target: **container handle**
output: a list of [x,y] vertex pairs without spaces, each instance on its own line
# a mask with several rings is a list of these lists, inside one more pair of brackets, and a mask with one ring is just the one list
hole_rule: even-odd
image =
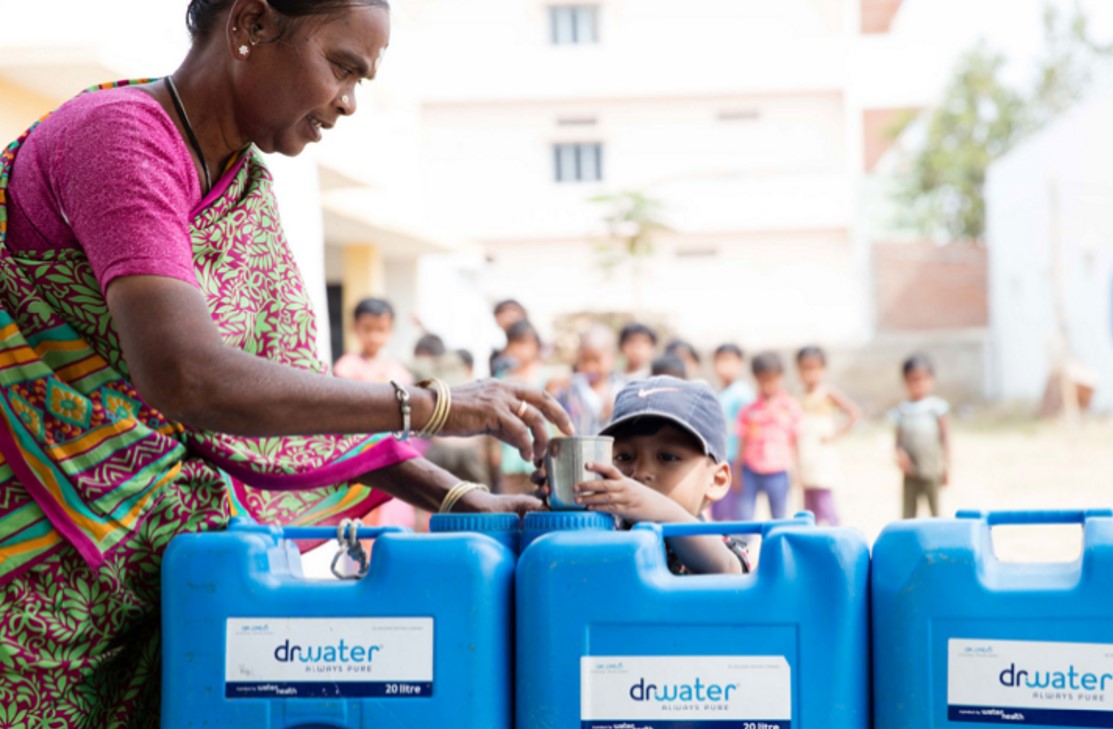
[[710,535],[718,535],[767,534],[771,529],[788,526],[815,526],[814,514],[805,511],[795,514],[792,518],[766,521],[732,522],[702,522],[658,524],[650,522],[639,523],[633,528],[655,531],[659,530],[663,537],[676,537]]
[[987,526],[1024,525],[1084,524],[1089,518],[1113,518],[1113,509],[1076,509],[1074,510],[1005,510],[995,511],[961,510],[957,512],[956,518],[961,519],[981,520],[986,522]]
[[[286,527],[279,530],[286,539],[294,540],[301,539],[323,539],[336,538],[339,548],[330,565],[330,569],[335,577],[342,580],[360,580],[368,573],[370,564],[368,555],[362,544],[362,539],[372,539],[388,533],[405,533],[411,530],[394,526],[375,527],[371,528],[361,526],[360,520],[344,519],[335,529],[328,527]],[[341,571],[341,561],[345,554],[359,566],[358,571],[352,575]]]
[[[279,537],[289,540],[334,540],[338,538],[338,527],[278,527]],[[359,540],[375,539],[385,534],[400,533],[411,533],[410,529],[398,526],[382,526],[380,527],[358,527],[355,531],[355,538]],[[347,534],[351,533],[350,529]]]

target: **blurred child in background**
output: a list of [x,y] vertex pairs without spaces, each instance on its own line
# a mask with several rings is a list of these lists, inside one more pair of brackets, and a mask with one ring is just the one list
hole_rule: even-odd
[[650,372],[652,377],[665,376],[675,377],[682,380],[687,380],[687,368],[684,361],[674,355],[666,354],[653,360]]
[[896,458],[903,475],[902,516],[907,519],[915,517],[920,499],[926,499],[932,517],[939,515],[938,490],[949,483],[951,458],[950,448],[949,403],[934,395],[935,375],[933,363],[924,355],[918,353],[908,358],[902,365],[902,374],[908,398],[890,412],[890,417],[896,428]]
[[648,378],[651,373],[651,366],[655,353],[658,341],[657,333],[651,328],[643,324],[632,323],[623,327],[619,336],[619,348],[624,361],[623,377],[627,382]]
[[783,385],[784,371],[783,363],[777,354],[769,352],[753,357],[752,371],[758,386],[758,399],[742,409],[737,424],[740,440],[740,456],[743,488],[742,493],[741,519],[753,520],[758,493],[766,493],[772,518],[777,519],[786,516],[790,486],[790,471],[792,467],[801,415],[800,404],[785,392]]
[[[359,343],[360,354],[346,354],[337,361],[333,371],[339,377],[367,382],[387,382],[394,381],[401,385],[413,385],[414,379],[410,372],[402,363],[385,352],[393,333],[395,313],[390,303],[384,299],[368,298],[359,303],[354,312],[353,331]],[[398,499],[392,499],[367,516],[366,520],[369,526],[401,526],[409,528],[420,528],[422,521],[414,507]]]
[[385,351],[393,333],[395,313],[390,303],[383,299],[369,298],[359,302],[354,311],[353,332],[359,344],[359,354],[344,354],[334,365],[335,376],[367,382],[382,383],[393,380],[403,385],[413,384],[412,376],[399,360],[392,357]]
[[836,526],[839,522],[833,491],[842,481],[841,463],[835,442],[850,431],[861,417],[861,411],[851,400],[826,382],[827,360],[825,352],[817,346],[807,346],[798,351],[796,359],[798,373],[805,389],[801,402],[803,412],[797,444],[800,482],[804,491],[804,508],[814,513],[817,523]]
[[623,385],[622,378],[615,373],[616,346],[614,333],[606,326],[598,324],[593,326],[581,336],[575,364],[575,370],[567,387],[556,394],[557,398],[571,417],[576,432],[584,434],[597,433],[609,422],[616,395]]
[[[728,425],[727,436],[727,458],[729,463],[734,464],[738,462],[740,440],[736,425],[742,409],[754,401],[756,397],[753,387],[746,381],[744,351],[736,345],[727,343],[717,348],[714,354],[713,364],[716,376],[722,387],[718,396]],[[720,500],[711,504],[713,518],[718,521],[742,520],[742,490],[741,471],[735,468],[732,473],[732,483],[730,491]]]
[[702,377],[702,364],[698,353],[693,345],[686,341],[678,339],[674,339],[667,346],[665,350],[665,354],[675,356],[685,363],[686,373],[685,379],[692,380],[700,380]]
[[[505,335],[513,325],[521,321],[528,321],[528,312],[520,302],[514,299],[505,299],[496,304],[493,311],[496,326]],[[505,347],[498,349],[493,349],[488,359],[489,371],[492,377],[499,377],[504,374],[508,363],[505,353]]]
[[[507,329],[507,345],[503,352],[506,362],[499,375],[500,379],[527,385],[544,390],[548,379],[541,360],[542,346],[540,335],[530,322],[521,319]],[[500,442],[493,454],[493,470],[499,474],[498,493],[518,494],[530,492],[535,488],[529,478],[535,469],[534,465],[523,459],[517,448]]]

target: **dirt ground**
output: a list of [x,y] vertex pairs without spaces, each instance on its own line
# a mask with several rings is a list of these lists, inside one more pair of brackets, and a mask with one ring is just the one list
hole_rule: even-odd
[[[941,513],[952,517],[956,510],[1113,508],[1113,420],[1095,420],[1072,426],[1035,422],[955,422],[952,483],[942,492]],[[843,523],[861,530],[871,543],[886,524],[901,517],[901,477],[893,459],[893,436],[890,430],[876,425],[849,436],[841,445],[846,482],[836,495]],[[1080,529],[1068,527],[1002,527],[994,532],[1000,558],[1029,561],[1060,561],[1078,555]],[[921,504],[920,516],[927,516],[927,504]]]

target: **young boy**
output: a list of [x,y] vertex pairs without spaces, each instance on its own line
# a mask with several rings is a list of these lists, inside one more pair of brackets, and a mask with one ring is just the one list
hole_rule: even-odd
[[[715,374],[722,387],[719,398],[727,423],[732,424],[737,423],[741,410],[755,400],[756,396],[753,388],[745,378],[745,357],[742,349],[735,344],[728,343],[720,346],[715,350],[713,361]],[[727,496],[712,506],[712,515],[716,521],[733,521],[742,519],[742,494],[741,471],[736,469],[733,473],[732,487]],[[739,455],[740,439],[736,428],[729,428],[727,435],[727,458],[729,463],[736,463]]]
[[[611,422],[600,434],[614,436],[613,464],[589,464],[587,468],[604,478],[576,485],[577,501],[590,509],[619,516],[628,522],[696,522],[707,505],[723,497],[731,484],[731,470],[725,456],[725,422],[717,399],[710,387],[670,377],[656,377],[628,385],[618,394]],[[735,541],[718,536],[669,537],[668,542],[670,569],[675,572],[741,574],[748,571],[744,547]]]
[[773,519],[786,517],[790,487],[789,473],[793,464],[801,413],[800,404],[784,391],[783,384],[784,366],[779,356],[772,352],[760,354],[753,358],[751,367],[758,386],[758,399],[742,409],[736,426],[740,437],[740,462],[743,484],[741,514],[745,521],[753,518],[758,492],[765,492]]
[[939,516],[938,493],[940,488],[948,484],[950,472],[949,404],[934,394],[935,376],[933,364],[926,356],[917,354],[908,358],[902,365],[902,373],[908,398],[890,412],[890,418],[896,427],[896,458],[903,474],[903,519],[915,518],[920,497],[926,498],[932,516]]
[[345,354],[334,365],[334,374],[341,378],[380,383],[394,380],[403,385],[412,384],[413,380],[409,371],[397,360],[387,355],[384,351],[392,335],[395,315],[392,305],[384,299],[368,298],[358,304],[354,312],[353,331],[360,345],[360,354]]
[[619,348],[625,362],[624,376],[627,381],[632,381],[644,379],[650,375],[650,366],[656,350],[658,339],[656,332],[651,328],[643,324],[632,323],[623,327],[619,336]]

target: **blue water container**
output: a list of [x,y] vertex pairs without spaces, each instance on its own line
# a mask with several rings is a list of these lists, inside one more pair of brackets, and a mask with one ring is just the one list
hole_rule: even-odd
[[516,555],[520,548],[522,525],[521,519],[517,513],[449,513],[431,515],[428,529],[432,533],[472,533],[483,534],[503,544]]
[[265,729],[510,728],[512,721],[512,609],[515,554],[496,540],[477,534],[410,534],[396,528],[359,529],[359,539],[376,539],[367,576],[353,581],[305,579],[294,540],[335,538],[335,528],[267,528],[237,520],[225,532],[177,536],[168,548],[163,563],[163,728]]
[[[617,729],[622,726],[643,729],[762,729],[867,727],[869,723],[868,643],[868,548],[862,536],[848,529],[816,528],[810,513],[792,519],[763,523],[640,524],[628,532],[572,531],[551,534],[535,541],[519,558],[517,585],[517,668],[516,713],[518,729]],[[667,568],[663,538],[701,534],[759,534],[762,538],[757,571],[749,575],[675,576]]]
[[[880,729],[1007,725],[1113,727],[1113,510],[1018,512],[959,512],[956,519],[907,521],[888,526],[875,544],[872,582],[875,725]],[[1068,563],[1042,564],[1001,563],[994,554],[990,531],[995,525],[1078,524],[1083,526],[1083,553],[1078,560]]]
[[568,531],[585,532],[610,532],[615,530],[615,520],[613,516],[603,513],[588,511],[552,511],[548,512],[532,512],[525,515],[520,547],[523,551],[539,538],[551,533]]

